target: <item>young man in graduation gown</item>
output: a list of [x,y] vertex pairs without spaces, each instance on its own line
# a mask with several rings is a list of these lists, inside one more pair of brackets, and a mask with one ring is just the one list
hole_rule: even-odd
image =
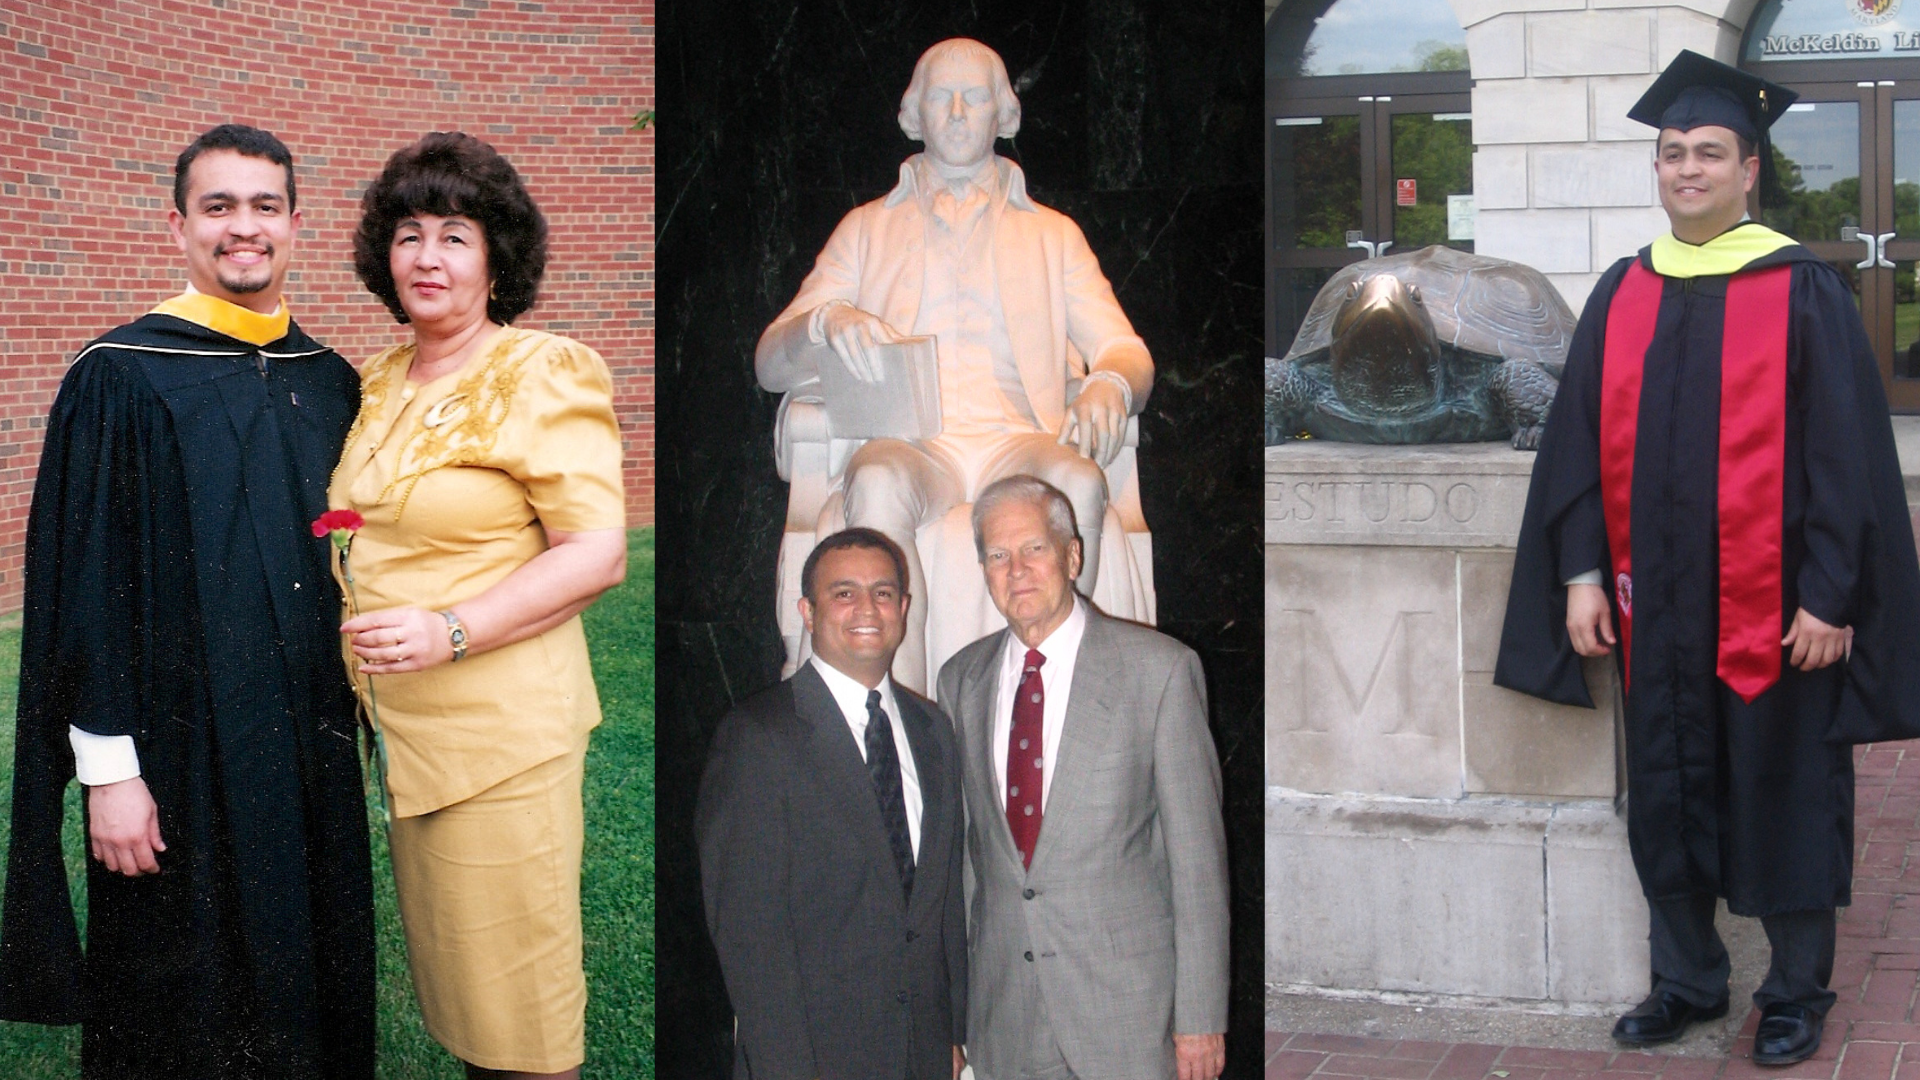
[[[0,1017],[43,1023],[82,1023],[82,1075],[106,1078],[366,1078],[373,1077],[373,951],[368,841],[352,699],[339,659],[328,541],[310,532],[359,395],[353,369],[290,322],[280,294],[298,221],[291,156],[277,138],[259,130],[228,124],[206,133],[178,158],[170,233],[186,257],[190,290],[86,346],[74,360],[51,412],[29,520],[12,828],[0,938]],[[76,933],[60,842],[63,791],[75,775],[85,787],[88,919],[84,954]]]
[[1878,367],[1846,280],[1804,247],[1746,218],[1747,202],[1767,154],[1764,132],[1795,95],[1723,64],[1683,51],[1629,115],[1658,129],[1656,183],[1673,231],[1605,273],[1585,307],[1534,470],[1495,679],[1498,684],[1565,703],[1591,705],[1578,656],[1616,655],[1624,681],[1630,850],[1650,909],[1651,995],[1614,1026],[1616,1040],[1638,1046],[1676,1039],[1692,1021],[1726,1014],[1729,960],[1713,925],[1716,896],[1734,912],[1762,919],[1773,961],[1753,1000],[1761,1012],[1753,1059],[1779,1065],[1807,1058],[1818,1048],[1835,948],[1835,907],[1850,902],[1853,787],[1851,744],[1920,730],[1920,576]]

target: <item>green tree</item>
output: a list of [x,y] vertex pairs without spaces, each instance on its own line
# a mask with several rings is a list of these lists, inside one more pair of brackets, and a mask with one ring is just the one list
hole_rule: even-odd
[[1900,237],[1907,238],[1920,237],[1920,184],[1909,181],[1895,183],[1894,192],[1895,218],[1894,229]]
[[1275,199],[1277,234],[1273,241],[1280,247],[1345,247],[1345,230],[1361,228],[1359,117],[1355,116],[1328,116],[1319,124],[1275,127]]
[[1770,227],[1803,242],[1840,239],[1840,228],[1859,223],[1861,185],[1857,176],[1838,180],[1822,190],[1807,189],[1802,167],[1774,144],[1771,151],[1776,190],[1765,195],[1770,204],[1762,209],[1761,220]]
[[1416,71],[1428,72],[1464,71],[1469,69],[1468,53],[1464,43],[1450,44],[1434,40],[1423,40],[1415,46],[1417,60]]

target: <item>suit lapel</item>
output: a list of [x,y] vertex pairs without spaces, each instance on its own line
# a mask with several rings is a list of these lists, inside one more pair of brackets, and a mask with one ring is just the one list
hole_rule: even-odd
[[1082,798],[1095,760],[1110,735],[1113,710],[1107,696],[1113,693],[1114,680],[1109,676],[1122,662],[1104,619],[1089,603],[1086,607],[1087,624],[1075,662],[1058,754],[1032,865],[1041,866],[1054,841],[1070,826],[1076,803]]
[[950,830],[957,815],[947,802],[948,777],[955,764],[944,759],[931,727],[935,719],[910,692],[896,685],[894,695],[918,779],[922,801],[920,841],[916,856],[915,887],[910,898],[910,911],[918,911],[927,901],[923,897],[936,894],[937,890],[920,887],[930,870],[929,853],[947,850]]
[[846,827],[860,839],[870,861],[885,868],[890,878],[898,875],[870,776],[847,721],[812,663],[804,663],[790,681],[796,715],[807,727],[808,750],[816,775],[837,797],[830,800],[842,813]]
[[992,646],[981,651],[972,668],[960,682],[962,699],[958,706],[961,710],[965,735],[963,752],[969,755],[971,768],[964,771],[966,782],[975,785],[975,801],[984,819],[974,824],[982,830],[995,857],[1008,861],[1017,875],[1025,872],[1011,834],[995,782],[993,738],[1000,662],[1011,632],[1003,629],[992,638]]

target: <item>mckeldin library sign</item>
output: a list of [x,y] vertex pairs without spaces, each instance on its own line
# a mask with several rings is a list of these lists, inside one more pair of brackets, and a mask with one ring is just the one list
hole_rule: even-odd
[[1893,30],[1883,35],[1868,31],[1822,34],[1789,34],[1764,36],[1761,41],[1761,54],[1764,59],[1817,56],[1850,56],[1886,52],[1920,52],[1920,31]]
[[1748,60],[1770,60],[1865,57],[1877,54],[1920,53],[1920,8],[1902,13],[1903,0],[1787,0],[1760,13],[1764,23],[1757,28],[1745,51]]

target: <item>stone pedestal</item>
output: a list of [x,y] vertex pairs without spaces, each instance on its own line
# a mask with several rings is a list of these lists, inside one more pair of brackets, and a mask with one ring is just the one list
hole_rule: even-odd
[[1533,456],[1498,443],[1416,448],[1305,442],[1266,448],[1266,971],[1268,983],[1287,991],[1392,992],[1514,1003],[1616,1004],[1636,1001],[1646,990],[1646,917],[1615,803],[1621,791],[1618,702],[1610,661],[1589,662],[1597,710],[1560,707],[1493,686],[1491,676]]

